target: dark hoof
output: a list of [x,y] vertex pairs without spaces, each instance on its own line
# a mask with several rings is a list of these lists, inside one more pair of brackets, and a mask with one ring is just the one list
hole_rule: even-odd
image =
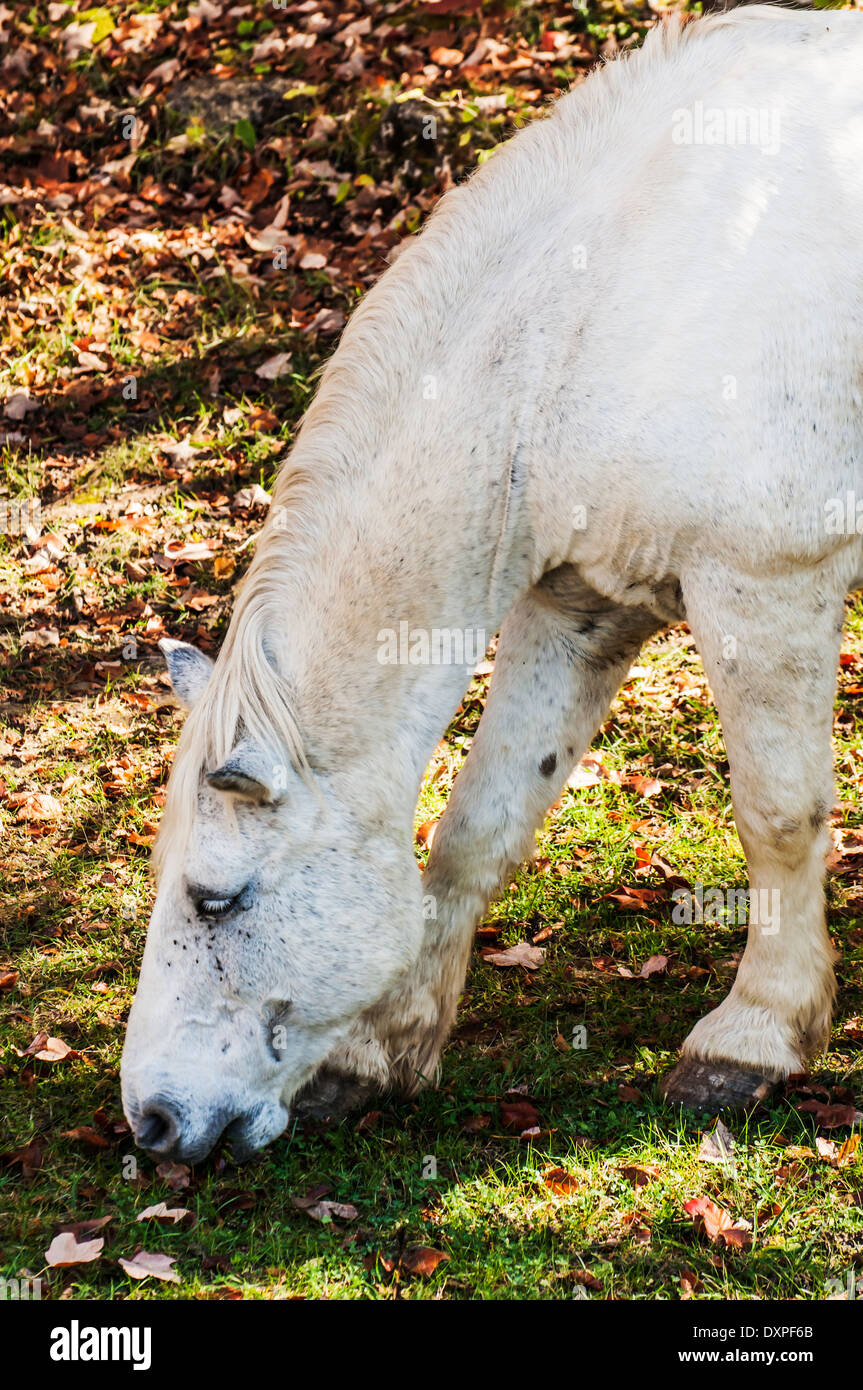
[[660,1090],[669,1102],[694,1109],[711,1111],[724,1110],[743,1112],[750,1111],[774,1095],[779,1088],[780,1082],[766,1077],[759,1072],[746,1070],[730,1062],[718,1061],[702,1061],[685,1057],[661,1081]]
[[326,1070],[322,1070],[296,1097],[291,1108],[298,1121],[325,1124],[336,1123],[350,1113],[364,1107],[379,1091],[379,1087],[374,1083],[359,1077]]

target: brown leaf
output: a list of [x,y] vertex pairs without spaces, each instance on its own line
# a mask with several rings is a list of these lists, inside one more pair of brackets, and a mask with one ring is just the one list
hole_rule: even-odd
[[63,1233],[55,1237],[45,1254],[46,1263],[52,1267],[66,1267],[92,1262],[99,1258],[105,1243],[102,1237],[90,1241],[78,1242],[72,1233]]
[[451,68],[460,65],[463,61],[465,55],[463,51],[456,49],[447,48],[442,46],[433,49],[430,55],[432,63],[436,64],[443,68]]
[[160,1202],[145,1209],[136,1217],[136,1221],[153,1220],[169,1226],[183,1224],[188,1226],[194,1223],[194,1215],[192,1211],[181,1207],[169,1208],[165,1202]]
[[695,1273],[687,1269],[680,1270],[679,1281],[682,1299],[687,1300],[692,1298],[693,1294],[702,1292],[704,1287],[702,1282]]
[[431,849],[438,822],[437,818],[425,822],[416,830],[415,837],[417,843]]
[[291,1204],[297,1209],[306,1210],[314,1205],[331,1190],[331,1183],[325,1181],[307,1189],[306,1193],[302,1195],[295,1195],[290,1197]]
[[712,1131],[703,1135],[698,1154],[699,1161],[721,1164],[733,1164],[734,1137],[720,1118],[718,1118]]
[[41,1140],[37,1139],[4,1156],[4,1162],[7,1167],[20,1166],[22,1177],[26,1180],[31,1179],[42,1167],[44,1160],[44,1145]]
[[643,911],[656,901],[666,899],[666,893],[664,889],[651,889],[622,886],[618,889],[602,895],[603,899],[607,899],[617,903],[620,907],[631,910]]
[[84,1144],[88,1147],[98,1150],[104,1150],[110,1147],[109,1141],[90,1126],[80,1126],[69,1131],[61,1132],[60,1137]]
[[557,1167],[547,1170],[543,1175],[543,1182],[555,1195],[570,1196],[579,1190],[579,1185],[572,1175],[562,1168]]
[[648,978],[653,975],[665,973],[668,963],[668,958],[664,955],[652,955],[643,965],[639,973],[640,978]]
[[461,1129],[463,1133],[468,1134],[478,1133],[489,1125],[491,1121],[491,1115],[481,1113],[470,1116],[462,1125]]
[[236,568],[236,560],[234,556],[229,554],[224,554],[220,555],[216,555],[214,559],[213,572],[216,579],[225,579],[230,577],[234,572]]
[[530,970],[536,970],[541,966],[545,958],[545,949],[531,945],[528,941],[521,941],[514,946],[500,950],[492,947],[484,948],[481,954],[486,962],[502,967],[521,966]]
[[661,1176],[661,1169],[653,1165],[628,1165],[621,1168],[622,1175],[637,1190]]
[[256,375],[267,380],[277,380],[280,376],[290,372],[293,354],[287,352],[283,352],[270,357],[254,370]]
[[527,1100],[502,1101],[500,1108],[503,1123],[506,1128],[521,1132],[539,1126],[539,1115],[534,1106]]
[[179,1274],[172,1269],[177,1257],[139,1249],[130,1259],[120,1257],[117,1262],[131,1278],[138,1280],[148,1277],[154,1277],[163,1281],[180,1283]]
[[432,1247],[416,1246],[410,1246],[402,1259],[402,1266],[407,1272],[422,1277],[428,1277],[432,1275],[440,1263],[450,1259],[449,1255]]
[[648,798],[658,795],[662,791],[663,783],[656,779],[638,775],[625,779],[624,785],[631,787],[639,797]]
[[15,819],[18,823],[33,822],[49,822],[57,820],[60,816],[62,811],[62,804],[58,799],[47,793],[30,792],[15,794],[8,798],[8,804],[12,807],[17,808]]
[[577,790],[588,788],[599,784],[606,780],[614,784],[620,782],[617,774],[609,771],[604,765],[600,759],[594,756],[585,756],[573,769],[567,781],[566,785],[572,789]]
[[819,1126],[828,1129],[844,1126],[853,1126],[855,1119],[855,1106],[849,1103],[829,1104],[813,1098],[799,1103],[795,1106],[799,1111],[813,1114]]
[[186,1165],[168,1161],[158,1164],[155,1173],[174,1191],[180,1191],[189,1187],[191,1178],[191,1169]]
[[837,1167],[844,1167],[853,1162],[857,1155],[861,1137],[859,1133],[850,1136],[850,1137],[843,1142],[836,1157],[836,1163]]
[[315,1203],[302,1208],[310,1218],[325,1224],[332,1222],[336,1218],[347,1221],[357,1220],[359,1213],[356,1207],[351,1204],[325,1199]]
[[747,1223],[740,1221],[735,1222],[729,1213],[705,1196],[691,1200],[684,1204],[684,1210],[692,1219],[696,1231],[704,1233],[713,1244],[720,1244],[745,1250],[750,1249],[752,1238]]
[[32,1055],[38,1060],[53,1063],[69,1059],[76,1059],[80,1054],[72,1050],[66,1043],[43,1032],[40,1032],[25,1051],[25,1055]]
[[619,1099],[625,1102],[639,1103],[643,1100],[642,1092],[637,1088],[623,1084],[618,1085],[618,1095]]

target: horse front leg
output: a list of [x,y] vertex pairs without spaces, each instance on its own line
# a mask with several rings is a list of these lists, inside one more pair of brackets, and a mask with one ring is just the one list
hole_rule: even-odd
[[835,955],[826,930],[823,888],[827,817],[833,804],[831,731],[844,587],[819,572],[761,581],[714,570],[691,578],[683,587],[687,615],[716,699],[730,763],[733,810],[748,866],[750,888],[747,943],[734,985],[726,999],[696,1025],[683,1044],[681,1061],[663,1082],[667,1098],[693,1107],[747,1109],[770,1095],[788,1074],[803,1071],[828,1038],[835,987],[833,964]]
[[467,761],[458,776],[436,833],[423,883],[424,900],[433,904],[419,961],[355,1029],[345,1047],[328,1059],[327,1066],[296,1105],[300,1115],[334,1116],[355,1104],[360,1075],[363,1099],[385,1085],[408,1095],[434,1079],[442,1047],[452,1026],[465,977],[475,926],[511,869],[534,851],[534,835],[573,767],[586,750],[643,641],[657,629],[658,619],[642,610],[617,606],[588,589],[569,566],[551,572],[514,606],[502,627],[489,697]]
[[[551,572],[515,606],[503,626],[488,701],[468,759],[455,781],[449,803],[436,831],[422,890],[435,907],[419,965],[385,1004],[395,1085],[409,1092],[435,1077],[440,1051],[453,1025],[477,923],[513,868],[534,853],[536,833],[578,759],[583,755],[641,645],[660,625],[651,613],[615,605],[588,588],[569,566]],[[402,1015],[409,1020],[407,1027],[391,1026]]]

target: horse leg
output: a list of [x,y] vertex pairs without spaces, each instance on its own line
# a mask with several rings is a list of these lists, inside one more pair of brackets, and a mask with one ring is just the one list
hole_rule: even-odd
[[833,803],[831,733],[844,587],[816,572],[760,580],[713,569],[683,583],[685,609],[718,705],[729,759],[735,819],[747,860],[751,892],[747,945],[729,997],[696,1025],[683,1044],[681,1061],[663,1082],[668,1099],[699,1108],[748,1108],[766,1098],[783,1078],[806,1069],[807,1059],[821,1049],[828,1037],[835,986],[832,964],[835,957],[826,929],[823,884],[827,817]]
[[[423,884],[423,897],[434,904],[435,916],[426,923],[425,945],[418,962],[355,1031],[355,1036],[325,1065],[322,1085],[316,1079],[297,1105],[301,1114],[334,1116],[349,1105],[360,1073],[381,1079],[381,1057],[385,1058],[388,1085],[409,1094],[434,1077],[441,1048],[451,1028],[465,975],[476,923],[509,871],[533,852],[535,833],[574,765],[586,750],[643,641],[660,626],[656,617],[643,609],[617,606],[585,586],[572,567],[563,566],[549,574],[514,606],[502,627],[489,697],[467,761],[456,779],[446,810],[437,828]],[[344,1104],[339,1105],[339,1076],[343,1076]]]
[[435,1074],[439,1052],[452,1026],[467,967],[475,927],[498,888],[515,866],[534,852],[536,832],[573,767],[586,750],[641,645],[660,625],[655,616],[641,609],[618,606],[589,589],[571,567],[565,565],[549,574],[517,604],[503,625],[488,702],[466,763],[456,780],[433,843],[423,889],[437,908],[419,965],[407,982],[407,1015],[418,998],[426,1001],[423,1015],[406,1030],[393,1030],[391,1021],[399,1016],[400,1000],[386,1000],[393,1070],[399,1088],[410,1091]]

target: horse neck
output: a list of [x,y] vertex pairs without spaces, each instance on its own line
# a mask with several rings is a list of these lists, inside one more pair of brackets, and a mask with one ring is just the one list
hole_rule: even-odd
[[532,581],[534,559],[517,438],[507,434],[506,422],[486,419],[477,402],[429,410],[403,396],[396,441],[387,438],[385,426],[353,415],[350,429],[314,427],[303,432],[279,482],[250,580],[254,583],[284,566],[282,588],[287,670],[296,673],[299,719],[313,759],[320,767],[373,766],[393,803],[412,813],[421,773],[464,693],[473,668],[512,602]]

